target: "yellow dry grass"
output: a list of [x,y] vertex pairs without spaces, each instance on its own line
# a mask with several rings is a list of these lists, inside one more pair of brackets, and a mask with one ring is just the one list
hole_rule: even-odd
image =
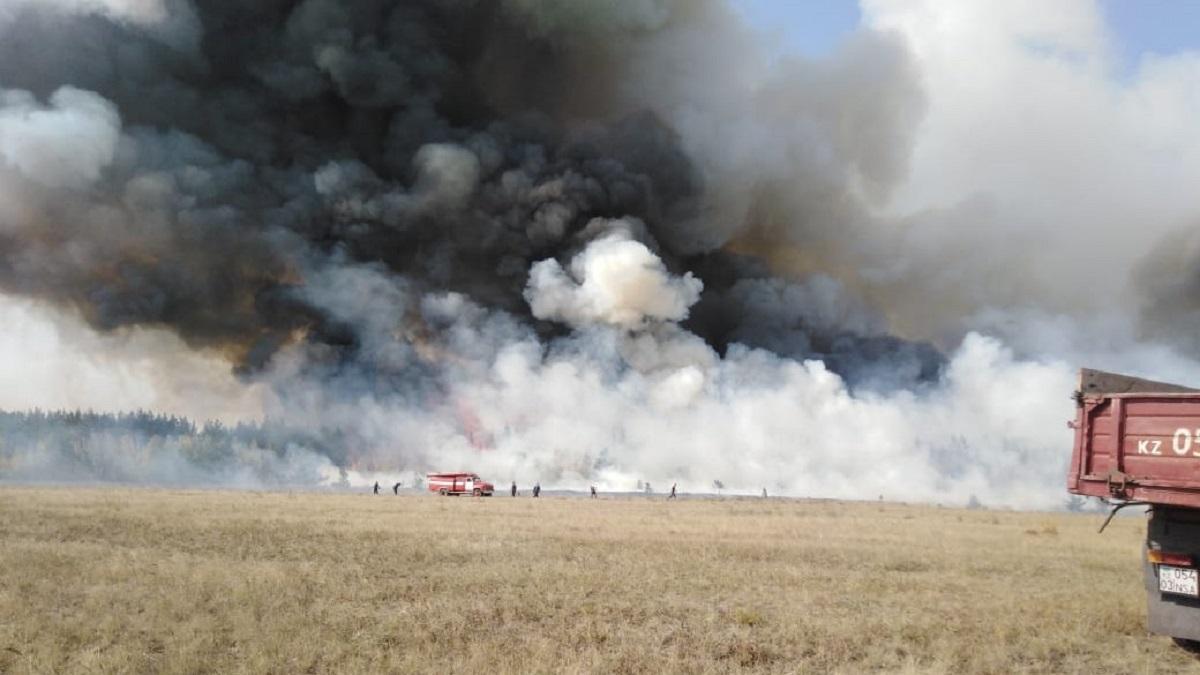
[[1139,557],[1144,520],[1124,517],[1097,536],[1098,516],[953,510],[924,506],[784,500],[493,499],[118,489],[39,489],[0,487],[0,672],[481,672],[534,673],[787,672],[1082,673],[1173,672],[1194,669],[1197,661],[1164,638],[1147,636]]

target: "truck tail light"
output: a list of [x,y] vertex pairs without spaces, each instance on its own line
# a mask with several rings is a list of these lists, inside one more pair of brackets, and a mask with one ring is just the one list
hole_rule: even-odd
[[1156,564],[1164,564],[1174,566],[1179,566],[1190,567],[1193,563],[1193,557],[1187,554],[1171,553],[1167,553],[1160,550],[1150,549],[1147,554],[1149,562]]

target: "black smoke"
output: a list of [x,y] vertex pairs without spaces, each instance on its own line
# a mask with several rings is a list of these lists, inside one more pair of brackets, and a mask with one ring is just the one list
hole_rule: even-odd
[[[0,29],[0,88],[29,92],[43,110],[64,87],[100,95],[119,115],[121,134],[112,159],[95,179],[55,185],[12,162],[0,168],[23,208],[4,212],[0,232],[0,290],[73,307],[100,331],[153,325],[177,332],[191,347],[222,350],[239,371],[253,377],[286,345],[306,342],[327,376],[368,391],[436,378],[438,358],[418,358],[449,339],[420,299],[427,292],[453,292],[532,327],[546,340],[567,329],[532,317],[522,294],[531,264],[550,257],[565,260],[586,245],[587,225],[597,218],[619,218],[645,226],[637,235],[677,273],[692,269],[708,288],[687,326],[722,352],[733,341],[791,356],[820,358],[855,382],[904,386],[936,377],[943,358],[931,347],[890,336],[882,322],[823,280],[777,280],[760,262],[720,249],[729,239],[704,230],[703,212],[717,190],[668,121],[657,111],[633,104],[624,89],[629,75],[642,67],[630,48],[645,36],[692,19],[714,3],[630,3],[640,14],[568,4],[484,0],[201,0],[166,5],[186,15],[181,37],[107,14],[67,12],[52,4],[18,2]],[[338,309],[348,299],[311,291],[312,281],[348,268],[373,270],[403,288],[395,303],[410,325],[387,350],[364,344],[359,319]]]

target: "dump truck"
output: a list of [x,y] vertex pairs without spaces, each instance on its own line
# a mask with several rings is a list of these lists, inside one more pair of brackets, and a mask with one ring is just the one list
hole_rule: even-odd
[[1077,412],[1073,422],[1074,446],[1067,483],[1068,490],[1074,494],[1101,498],[1114,507],[1109,519],[1122,507],[1137,505],[1148,506],[1148,524],[1144,552],[1144,582],[1148,597],[1148,631],[1169,636],[1190,650],[1200,648],[1200,446],[1200,391],[1187,387],[1084,368],[1076,394]]
[[466,472],[452,472],[448,473],[429,473],[426,477],[426,481],[429,491],[445,496],[471,495],[476,496],[492,496],[494,489],[494,485],[481,479],[477,474]]

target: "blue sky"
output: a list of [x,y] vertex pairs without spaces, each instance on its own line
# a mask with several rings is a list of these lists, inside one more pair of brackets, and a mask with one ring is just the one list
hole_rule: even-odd
[[1200,48],[1200,3],[1193,0],[1100,0],[1110,28],[1117,37],[1125,61],[1135,61],[1144,53],[1168,54]]
[[[825,55],[859,24],[860,14],[856,0],[731,0],[752,25],[776,37],[782,50],[813,56]],[[1100,0],[1100,5],[1117,40],[1123,59],[1128,63],[1134,63],[1144,53],[1172,54],[1179,51],[1200,49],[1200,0]]]
[[732,4],[741,11],[751,25],[779,39],[782,50],[796,52],[810,56],[817,56],[828,53],[846,34],[854,30],[860,19],[858,4],[855,0],[732,0]]

